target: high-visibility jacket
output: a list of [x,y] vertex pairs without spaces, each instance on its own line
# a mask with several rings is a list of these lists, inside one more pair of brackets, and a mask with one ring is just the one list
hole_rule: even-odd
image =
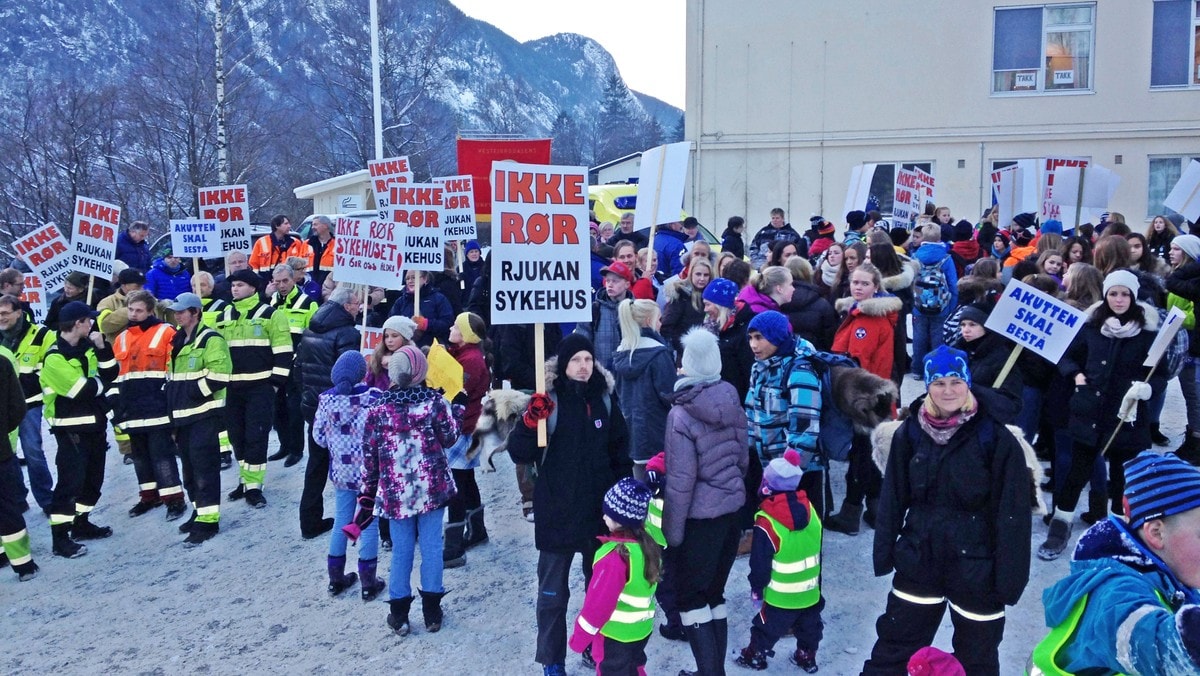
[[308,328],[309,322],[319,306],[311,297],[301,291],[300,286],[295,286],[285,297],[278,293],[273,294],[270,300],[270,304],[275,310],[276,314],[282,314],[286,319],[292,340],[293,350],[297,348],[304,331]]
[[171,353],[171,342],[176,332],[171,325],[156,319],[146,328],[134,324],[119,334],[113,344],[113,353],[119,364],[119,374],[115,382],[114,422],[118,423],[124,431],[129,432],[168,427],[170,422],[167,400],[163,395]]
[[773,559],[769,581],[763,592],[763,601],[780,609],[803,609],[814,605],[821,599],[819,586],[822,524],[810,504],[809,509],[810,522],[806,528],[796,531],[787,528],[764,511],[758,511],[755,519],[764,518],[769,523],[779,543],[779,547]]
[[[0,382],[3,386],[0,390],[0,401],[4,404],[0,419],[3,423],[0,427],[0,432],[5,429],[10,429],[6,439],[0,437],[0,462],[6,461],[13,456],[19,440],[19,427],[27,408],[19,403],[25,398],[19,384],[17,361],[16,356],[6,347],[0,344],[0,360],[9,363],[13,369],[11,379],[6,376],[0,376]],[[0,531],[0,538],[8,534]],[[7,440],[7,446],[3,445]]]
[[275,266],[282,263],[286,263],[289,257],[301,257],[306,259],[308,267],[312,269],[313,259],[313,253],[307,242],[289,234],[285,242],[276,242],[272,234],[266,234],[255,241],[248,262],[250,268],[265,279],[269,278]]
[[203,308],[201,318],[202,324],[210,328],[215,328],[216,321],[220,314],[228,304],[228,302],[217,298],[208,297],[201,300]]
[[313,279],[318,285],[322,284],[326,276],[333,271],[337,242],[336,238],[331,235],[331,239],[323,245],[316,234],[310,236],[307,243],[313,254],[313,264],[310,270]]
[[16,360],[16,365],[20,383],[24,392],[26,404],[30,407],[40,405],[43,401],[42,387],[39,378],[46,353],[56,340],[56,334],[46,327],[27,323],[25,331],[12,351]]
[[226,340],[214,329],[200,325],[190,339],[184,330],[174,333],[164,394],[173,426],[184,426],[213,415],[224,407],[225,389],[229,382],[232,365],[230,353]]
[[655,591],[658,584],[647,581],[645,573],[644,555],[640,545],[634,542],[609,541],[600,546],[593,561],[598,562],[618,547],[624,547],[628,555],[629,577],[618,598],[616,608],[608,620],[600,629],[600,633],[608,638],[627,643],[639,641],[649,636],[653,629],[655,609]]
[[285,386],[292,365],[293,353],[292,342],[285,315],[262,303],[258,295],[254,294],[246,298],[229,304],[219,315],[215,327],[227,343],[232,365],[229,386],[235,389],[268,381],[277,386]]
[[[1072,676],[1072,674],[1058,665],[1058,660],[1062,651],[1073,639],[1087,605],[1088,595],[1085,594],[1074,606],[1064,622],[1053,628],[1050,632],[1034,649],[1027,672],[1030,676]],[[1156,594],[1163,607],[1173,612],[1165,598],[1156,589]]]
[[44,417],[53,431],[78,432],[103,432],[107,426],[107,405],[103,394],[118,375],[118,365],[113,355],[111,346],[106,343],[102,349],[96,349],[90,345],[81,353],[77,347],[71,347],[60,336],[47,352],[40,375],[44,398]]
[[644,526],[646,531],[659,546],[665,549],[667,544],[662,528],[662,522],[664,503],[664,498],[653,498],[648,505],[647,518]]

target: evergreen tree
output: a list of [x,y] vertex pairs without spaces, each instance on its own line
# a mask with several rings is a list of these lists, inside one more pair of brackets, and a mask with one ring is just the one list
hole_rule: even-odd
[[675,126],[672,130],[668,142],[679,142],[684,140],[685,136],[685,114],[681,113]]
[[550,134],[552,141],[552,163],[558,165],[580,165],[585,163],[579,126],[565,110],[560,110],[554,122]]
[[629,90],[618,74],[614,73],[606,80],[599,119],[599,141],[598,156],[594,159],[600,163],[615,159],[643,149],[640,142],[643,130],[634,115]]

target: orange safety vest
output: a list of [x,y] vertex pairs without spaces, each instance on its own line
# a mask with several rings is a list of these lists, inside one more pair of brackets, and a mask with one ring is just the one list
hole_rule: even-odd
[[304,257],[310,270],[313,264],[313,253],[307,242],[296,237],[289,235],[290,243],[286,249],[280,249],[275,246],[272,234],[266,234],[255,241],[248,262],[250,269],[259,274],[270,274],[276,265],[287,262],[288,258],[295,257]]

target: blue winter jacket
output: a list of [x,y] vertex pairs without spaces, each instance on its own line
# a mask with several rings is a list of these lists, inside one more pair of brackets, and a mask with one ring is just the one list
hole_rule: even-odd
[[167,267],[164,260],[160,259],[154,263],[153,268],[146,274],[146,283],[144,288],[155,296],[159,300],[173,300],[180,294],[191,291],[191,274],[182,263],[173,270]]
[[948,284],[951,297],[950,301],[940,317],[944,321],[958,305],[958,291],[957,287],[958,277],[956,268],[948,247],[941,242],[923,242],[912,255],[922,266],[929,265],[942,261],[941,268]]
[[619,350],[614,353],[612,372],[616,379],[616,390],[625,414],[630,436],[629,454],[635,462],[644,463],[663,449],[667,418],[676,379],[675,357],[664,338],[652,329],[643,328],[638,344],[633,351]]
[[821,398],[820,381],[809,360],[815,351],[813,344],[802,338],[797,338],[794,350],[782,347],[768,359],[755,361],[751,371],[749,391],[744,401],[749,425],[749,438],[751,446],[758,454],[763,466],[790,448],[801,452],[806,470],[823,469],[825,460],[819,456],[817,446],[820,430]]
[[454,323],[455,317],[449,300],[433,285],[423,285],[420,295],[420,312],[414,314],[414,295],[404,288],[393,305],[389,316],[403,316],[411,318],[418,314],[428,321],[428,326],[415,342],[420,347],[430,346],[435,338],[444,346],[448,344],[450,326]]
[[[1195,590],[1185,590],[1175,577],[1151,557],[1124,525],[1111,518],[1093,526],[1081,536],[1074,553],[1069,576],[1045,590],[1043,600],[1047,626],[1055,627],[1063,623],[1079,600],[1087,595],[1087,605],[1073,638],[1062,650],[1057,663],[1069,673],[1101,673],[1188,674],[1200,673],[1200,665],[1190,657],[1182,641],[1179,627],[1185,614],[1200,613]],[[1200,622],[1191,618],[1188,623],[1196,627]],[[1171,607],[1164,607],[1159,594]],[[1194,646],[1200,638],[1192,638]]]
[[684,251],[687,240],[687,234],[661,227],[654,235],[654,249],[657,256],[658,270],[667,272],[668,276],[677,275],[681,272],[684,266],[681,255]]
[[148,243],[144,240],[139,243],[134,243],[127,231],[122,231],[117,238],[115,252],[115,259],[123,262],[131,268],[146,272],[151,269],[152,258]]

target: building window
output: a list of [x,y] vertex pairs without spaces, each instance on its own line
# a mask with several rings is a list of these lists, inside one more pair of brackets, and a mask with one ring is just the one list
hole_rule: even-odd
[[1147,219],[1169,211],[1162,203],[1178,182],[1184,170],[1192,159],[1200,161],[1200,157],[1177,156],[1175,157],[1149,157],[1147,213]]
[[889,215],[893,213],[896,175],[901,168],[911,170],[918,168],[933,176],[933,162],[909,162],[907,163],[882,163],[876,165],[870,188],[870,197],[872,201],[877,201],[879,205],[871,204],[867,205],[873,209]]
[[1200,0],[1156,0],[1153,4],[1152,54],[1151,63],[1151,87],[1176,87],[1200,85]]
[[994,10],[993,70],[993,93],[1042,93],[1066,91],[1090,91],[1092,78],[1092,52],[1094,43],[1095,3],[1012,8],[998,8]]

